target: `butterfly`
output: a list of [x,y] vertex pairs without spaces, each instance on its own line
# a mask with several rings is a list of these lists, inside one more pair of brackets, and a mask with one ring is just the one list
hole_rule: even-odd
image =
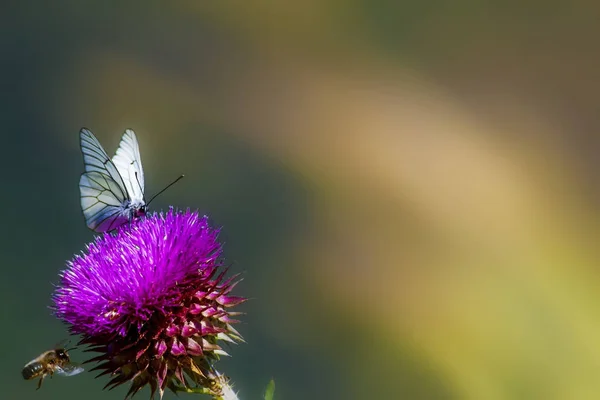
[[79,184],[82,210],[88,227],[97,232],[107,232],[146,214],[147,206],[144,197],[144,177],[137,138],[133,130],[127,129],[123,135],[115,156],[111,159],[91,131],[83,127],[80,132],[80,143],[84,161],[85,172],[81,175]]

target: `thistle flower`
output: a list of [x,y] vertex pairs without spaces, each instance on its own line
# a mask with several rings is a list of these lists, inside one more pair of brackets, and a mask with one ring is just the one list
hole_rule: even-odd
[[110,374],[112,378],[105,387],[111,389],[127,382],[132,382],[126,398],[132,396],[146,385],[150,386],[152,399],[157,390],[161,397],[167,387],[175,392],[193,387],[204,388],[215,397],[221,397],[223,389],[221,375],[213,369],[212,363],[225,353],[218,343],[242,341],[241,335],[230,325],[237,321],[231,318],[239,313],[228,310],[246,299],[229,295],[235,284],[236,276],[226,279],[220,263],[221,246],[217,240],[219,231],[209,227],[207,217],[201,217],[195,212],[178,212],[171,209],[167,214],[154,214],[131,224],[125,224],[113,234],[104,234],[88,245],[84,253],[73,258],[61,274],[61,280],[53,296],[55,314],[68,325],[72,334],[82,336],[80,343],[90,346],[87,351],[101,353],[87,362],[99,362],[93,370],[101,371],[99,376]]

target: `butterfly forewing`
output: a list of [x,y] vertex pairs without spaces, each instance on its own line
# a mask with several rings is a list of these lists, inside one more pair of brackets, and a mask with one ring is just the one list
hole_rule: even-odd
[[115,155],[112,160],[123,180],[126,189],[133,203],[144,204],[144,177],[139,148],[137,138],[133,130],[127,129],[124,134]]
[[125,186],[119,171],[101,145],[91,131],[85,128],[80,131],[80,141],[82,153],[83,152],[85,172],[90,172],[95,171],[103,174],[107,174],[125,190]]

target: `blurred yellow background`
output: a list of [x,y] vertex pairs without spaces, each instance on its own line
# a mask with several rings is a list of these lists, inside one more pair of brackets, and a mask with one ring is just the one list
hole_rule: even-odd
[[[149,197],[182,172],[186,178],[152,203],[155,211],[171,206],[199,208],[223,229],[226,254],[234,272],[243,272],[244,281],[237,292],[250,298],[239,330],[249,342],[232,348],[221,369],[235,381],[241,399],[258,398],[271,376],[276,380],[278,399],[595,399],[600,397],[600,362],[599,163],[600,67],[598,6],[587,2],[403,2],[375,0],[279,2],[269,1],[170,1],[10,3],[2,14],[3,90],[5,205],[3,295],[4,304],[23,303],[4,310],[5,340],[14,344],[0,370],[9,399],[41,398],[30,383],[17,380],[20,366],[67,334],[46,308],[58,270],[92,238],[80,214],[77,184],[82,165],[77,133],[83,125],[91,129],[111,155],[125,127],[138,132]],[[126,388],[107,393],[90,377],[47,381],[42,389],[47,399],[121,399]]]

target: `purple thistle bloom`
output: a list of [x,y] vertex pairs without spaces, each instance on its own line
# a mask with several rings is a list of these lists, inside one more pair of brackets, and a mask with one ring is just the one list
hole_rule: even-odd
[[103,234],[87,246],[87,251],[68,262],[68,268],[61,273],[61,281],[53,296],[55,314],[68,325],[72,334],[82,335],[81,344],[90,345],[89,351],[101,353],[87,362],[100,362],[94,370],[102,371],[99,376],[110,374],[113,378],[105,387],[113,388],[131,380],[131,385],[126,397],[132,396],[148,383],[151,389],[151,397],[158,390],[161,398],[166,387],[174,391],[189,387],[188,377],[196,385],[210,389],[212,394],[219,395],[212,363],[225,353],[217,342],[221,340],[232,342],[243,340],[231,324],[239,321],[230,318],[240,313],[228,311],[230,307],[242,303],[246,299],[230,295],[236,276],[224,280],[225,271],[220,271],[221,246],[217,239],[219,231],[209,227],[207,217],[201,217],[195,212],[179,212],[171,210],[165,214],[153,214],[131,224],[125,224],[113,234]]

